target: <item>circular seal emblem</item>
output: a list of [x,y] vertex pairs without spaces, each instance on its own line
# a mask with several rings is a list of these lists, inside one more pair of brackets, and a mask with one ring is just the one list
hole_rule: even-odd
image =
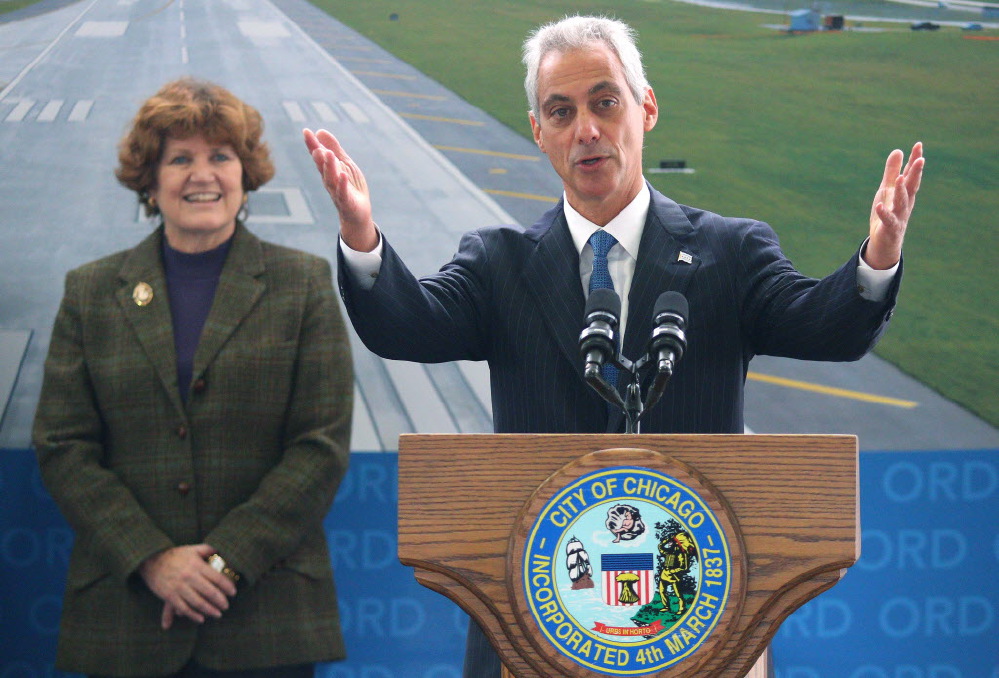
[[729,601],[733,572],[729,543],[717,516],[692,487],[660,470],[631,466],[614,466],[586,473],[566,485],[544,504],[527,535],[522,564],[526,606],[542,634],[564,656],[600,674],[623,676],[650,674],[675,665],[694,654],[717,626]]

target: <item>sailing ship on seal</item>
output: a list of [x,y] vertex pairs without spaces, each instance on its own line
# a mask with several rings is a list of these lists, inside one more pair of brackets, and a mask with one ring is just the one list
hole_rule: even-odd
[[566,543],[566,563],[572,583],[572,590],[594,588],[595,584],[592,579],[592,567],[587,553],[582,543],[574,536]]

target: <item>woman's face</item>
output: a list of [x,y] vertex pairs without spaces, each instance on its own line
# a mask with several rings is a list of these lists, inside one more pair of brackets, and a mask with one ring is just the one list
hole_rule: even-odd
[[191,253],[211,250],[224,242],[234,233],[236,217],[243,204],[244,194],[242,184],[243,168],[238,156],[230,145],[210,143],[200,135],[182,139],[167,137],[161,160],[156,171],[156,187],[149,192],[162,213],[166,236],[170,245],[178,250]]

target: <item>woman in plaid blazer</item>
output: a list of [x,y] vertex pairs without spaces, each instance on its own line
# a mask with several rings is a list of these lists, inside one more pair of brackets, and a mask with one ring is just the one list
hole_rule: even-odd
[[120,148],[118,178],[162,224],[138,246],[70,271],[52,337],[33,437],[45,483],[75,532],[60,629],[57,668],[107,676],[197,676],[213,670],[236,676],[312,676],[313,663],[344,657],[329,553],[322,524],[348,462],[353,383],[348,340],[332,287],[330,266],[326,260],[259,240],[242,226],[246,196],[274,175],[258,112],[215,84],[186,79],[169,83],[143,104]]

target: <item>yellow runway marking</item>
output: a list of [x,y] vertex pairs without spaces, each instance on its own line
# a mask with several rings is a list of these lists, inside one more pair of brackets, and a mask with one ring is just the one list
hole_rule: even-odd
[[351,72],[356,75],[361,75],[381,77],[404,80],[415,80],[417,76],[412,75],[385,73],[383,72],[355,70]]
[[446,99],[446,97],[437,95],[419,94],[397,91],[382,90],[376,89],[371,90],[374,94],[396,96],[402,97],[415,98],[442,101]]
[[557,203],[560,198],[524,193],[493,189],[482,189],[486,193],[510,197],[520,198],[552,203]]
[[538,161],[537,157],[518,154],[492,151],[480,149],[475,149],[438,145],[434,145],[439,150],[475,154],[529,161]]
[[142,21],[161,12],[166,9],[174,3],[174,0],[169,0],[166,4],[146,14],[133,20],[137,22]]
[[838,388],[826,386],[759,373],[748,372],[747,379],[793,388],[840,397],[910,409],[918,406],[917,402],[898,399]]
[[411,113],[401,112],[398,114],[402,117],[425,120],[458,124],[473,126],[483,126],[484,122],[477,121],[465,120],[434,116]]
[[364,63],[385,64],[391,64],[392,60],[366,57],[347,57],[338,57],[337,61],[344,61]]

